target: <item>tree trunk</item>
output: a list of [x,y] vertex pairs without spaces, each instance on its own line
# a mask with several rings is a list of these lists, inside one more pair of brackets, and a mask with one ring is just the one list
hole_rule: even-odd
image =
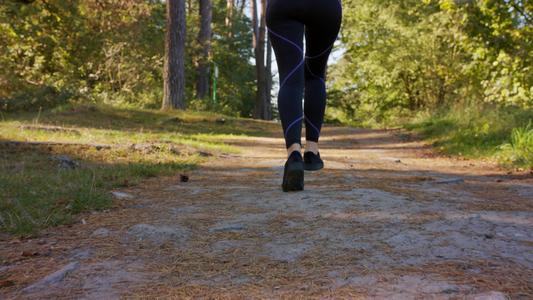
[[240,13],[239,11],[240,16],[243,16],[245,7],[246,5],[246,0],[241,0]]
[[163,109],[185,109],[185,66],[184,62],[185,54],[186,28],[186,21],[185,0],[167,0],[167,20],[165,42],[164,82],[164,94],[162,106]]
[[438,76],[437,74],[437,78],[438,86],[436,90],[437,92],[436,97],[437,101],[436,102],[436,106],[437,108],[441,108],[445,106],[446,92],[446,83],[445,79],[441,76]]
[[267,46],[266,67],[266,91],[265,89],[266,95],[265,94],[266,100],[266,119],[271,120],[273,119],[272,109],[272,105],[271,103],[272,99],[271,95],[272,87],[272,49],[269,37],[267,37],[266,48]]
[[257,15],[258,9],[257,4],[257,0],[252,0],[253,19],[254,35],[254,48],[256,64],[257,84],[257,90],[254,113],[254,118],[262,119],[266,119],[266,85],[267,83],[266,78],[265,57],[266,17],[266,0],[261,0],[261,15],[259,21]]
[[211,0],[199,0],[200,10],[200,30],[198,35],[198,39],[201,49],[201,54],[198,61],[198,66],[197,73],[198,73],[196,85],[196,97],[200,99],[204,99],[208,97],[209,91],[209,67],[211,44],[211,39],[212,31],[211,27],[212,15],[212,5]]
[[233,15],[235,3],[235,0],[227,0],[227,9],[225,23],[226,27],[228,27],[229,38],[233,36]]
[[251,0],[251,9],[252,21],[253,37],[252,44],[254,51],[256,50],[257,39],[258,33],[258,27],[257,8],[257,0]]

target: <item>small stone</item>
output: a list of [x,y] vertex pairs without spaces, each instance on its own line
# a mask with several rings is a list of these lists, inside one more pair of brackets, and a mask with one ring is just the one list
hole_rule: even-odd
[[108,237],[110,235],[110,231],[106,228],[99,228],[95,230],[91,235],[97,237]]
[[139,241],[147,241],[157,245],[161,245],[167,243],[183,244],[188,238],[190,234],[189,230],[180,226],[156,226],[148,224],[138,224],[133,226],[128,230],[128,234],[134,237]]
[[460,291],[456,288],[448,288],[444,290],[441,292],[444,294],[450,294],[457,293]]
[[210,232],[228,232],[241,231],[246,230],[246,226],[243,224],[229,224],[227,225],[225,224],[220,226],[214,227],[209,229]]
[[76,249],[71,256],[71,259],[79,260],[88,259],[91,255],[91,250],[89,249]]
[[60,155],[62,156],[57,156],[52,158],[53,160],[57,160],[59,163],[59,167],[63,169],[74,169],[78,167],[79,165],[79,163],[73,160],[68,156],[64,155]]
[[474,296],[470,298],[472,299],[477,300],[505,300],[509,299],[506,295],[500,292],[492,291],[490,292],[473,295]]
[[449,179],[444,179],[436,181],[434,182],[437,184],[446,184],[463,183],[464,181],[464,179],[460,178],[453,178]]
[[283,262],[288,263],[294,262],[307,252],[313,246],[309,243],[288,243],[277,241],[273,242],[265,244],[265,254],[272,259]]
[[208,152],[202,151],[197,151],[197,154],[203,157],[207,157],[212,156],[212,154]]
[[79,268],[79,262],[71,262],[52,274],[50,274],[33,284],[21,290],[26,293],[47,289],[51,286],[56,285],[62,281],[68,274],[74,271]]
[[134,197],[133,195],[123,192],[116,191],[112,191],[111,194],[116,198],[120,200],[133,199]]

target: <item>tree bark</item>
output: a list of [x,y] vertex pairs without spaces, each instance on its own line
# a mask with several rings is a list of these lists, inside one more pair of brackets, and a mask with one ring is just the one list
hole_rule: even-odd
[[251,9],[252,21],[253,38],[252,40],[254,52],[256,49],[257,40],[258,34],[258,26],[257,7],[257,0],[251,0]]
[[245,7],[246,5],[246,0],[241,0],[241,4],[239,13],[241,17],[242,15],[243,17]]
[[271,105],[272,98],[271,94],[272,88],[272,49],[269,36],[267,38],[266,45],[267,49],[266,62],[266,88],[265,93],[266,101],[265,106],[266,104],[266,119],[271,120],[273,119],[272,108],[272,103]]
[[212,4],[211,0],[199,0],[200,10],[200,30],[197,38],[201,48],[201,54],[198,61],[196,89],[196,97],[200,99],[204,99],[208,97],[209,93],[209,66],[211,47],[211,41],[212,31],[211,27],[212,15]]
[[186,28],[186,13],[185,0],[167,0],[167,18],[165,42],[164,82],[164,94],[162,106],[163,109],[185,109],[185,66],[184,62],[185,54]]
[[235,3],[235,0],[227,0],[227,8],[225,22],[226,27],[228,27],[229,38],[233,36],[233,15]]
[[254,48],[256,64],[257,84],[257,89],[254,113],[254,118],[263,119],[267,119],[266,111],[266,87],[267,83],[266,79],[265,56],[266,19],[266,0],[261,0],[261,14],[259,20],[257,15],[258,9],[257,0],[252,0],[252,6],[254,34]]

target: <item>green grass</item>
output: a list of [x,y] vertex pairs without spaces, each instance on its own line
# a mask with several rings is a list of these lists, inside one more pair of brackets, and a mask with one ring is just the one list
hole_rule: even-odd
[[[23,156],[17,160],[21,165],[3,163],[0,178],[0,189],[2,193],[0,204],[0,219],[3,231],[24,235],[35,233],[42,228],[71,222],[76,214],[89,210],[101,210],[111,206],[112,200],[109,191],[114,188],[133,185],[144,178],[164,174],[172,174],[172,172],[193,168],[195,164],[191,161],[179,163],[175,162],[160,165],[146,164],[138,164],[103,166],[85,165],[77,169],[61,169],[44,154],[19,150],[19,155],[7,155],[12,159]],[[10,167],[11,171],[5,172],[6,168]]]
[[526,126],[513,129],[511,136],[510,142],[505,144],[500,147],[501,152],[500,156],[500,160],[504,162],[504,163],[518,165],[533,167],[533,127],[530,121]]
[[531,156],[533,149],[533,131],[530,123],[533,118],[533,111],[514,108],[483,107],[485,108],[457,108],[436,114],[426,115],[406,125],[405,128],[419,133],[425,138],[431,141],[438,150],[444,153],[473,158],[485,158],[497,160],[503,165],[511,167],[533,168],[533,160]]
[[[232,118],[212,113],[182,112],[166,112],[155,110],[122,109],[106,106],[66,106],[61,108],[37,113],[0,114],[0,230],[19,235],[33,235],[45,227],[74,222],[77,214],[85,211],[106,209],[112,206],[111,189],[134,185],[145,178],[163,175],[171,175],[194,168],[197,164],[209,158],[201,155],[200,151],[213,153],[214,157],[221,153],[237,153],[240,149],[222,142],[224,138],[235,136],[253,136],[268,135],[277,128],[275,124],[245,119]],[[78,163],[78,167],[71,169],[60,168],[55,157],[66,155]],[[56,131],[36,129],[42,127],[61,126],[62,130]],[[26,142],[41,142],[42,144],[13,143],[9,141]],[[96,147],[103,144],[104,148]]]

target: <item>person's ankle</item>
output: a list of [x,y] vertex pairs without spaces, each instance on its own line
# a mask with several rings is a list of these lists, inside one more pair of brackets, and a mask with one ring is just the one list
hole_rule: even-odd
[[301,148],[302,148],[300,144],[296,143],[292,144],[288,149],[287,147],[287,155],[288,157],[295,151],[301,152]]
[[318,143],[316,142],[310,141],[306,141],[305,152],[311,152],[315,154],[316,156],[318,153]]

